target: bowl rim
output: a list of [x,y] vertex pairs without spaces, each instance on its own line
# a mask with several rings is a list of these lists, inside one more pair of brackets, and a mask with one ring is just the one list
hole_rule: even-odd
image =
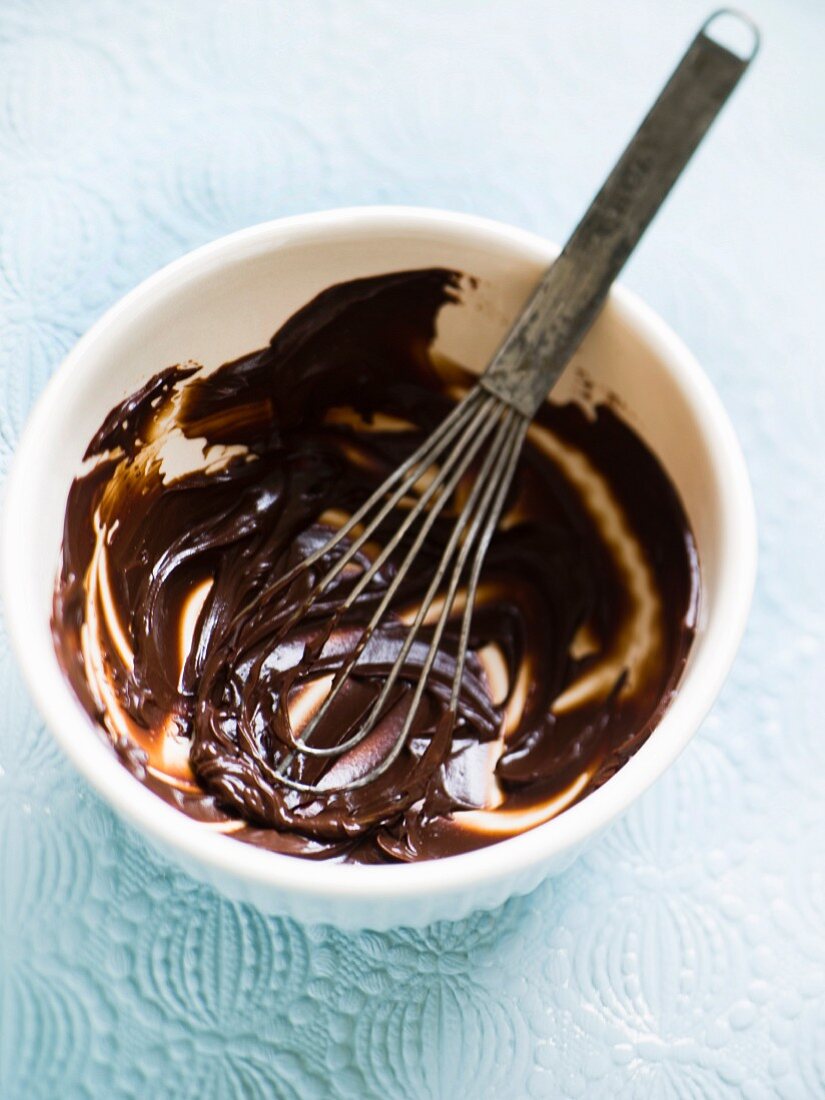
[[[74,765],[112,808],[166,848],[233,879],[322,899],[386,900],[465,893],[476,886],[514,877],[579,846],[623,813],[673,762],[697,730],[722,686],[744,632],[756,576],[756,520],[751,488],[741,449],[721,400],[692,354],[660,317],[638,297],[619,283],[610,292],[609,307],[641,337],[679,386],[701,424],[717,478],[722,524],[717,610],[703,627],[702,660],[687,670],[679,692],[647,741],[607,783],[555,818],[531,830],[471,852],[413,864],[377,866],[318,862],[275,853],[209,831],[155,795],[126,770],[97,732],[59,668],[49,633],[28,612],[24,576],[27,554],[14,535],[34,488],[30,472],[40,440],[60,414],[62,399],[98,341],[183,282],[242,257],[319,236],[403,232],[460,233],[478,245],[489,242],[548,263],[558,254],[558,247],[537,234],[489,218],[422,207],[364,205],[275,219],[224,236],[173,261],[139,284],[102,315],[65,357],[38,399],[23,430],[6,484],[0,567],[0,590],[11,643],[31,696],[54,737]],[[46,633],[51,663],[43,646]]]

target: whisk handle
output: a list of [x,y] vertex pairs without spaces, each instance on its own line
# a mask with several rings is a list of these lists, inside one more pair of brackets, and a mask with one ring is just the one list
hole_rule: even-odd
[[[759,33],[748,17],[726,9],[712,14],[702,27],[551,268],[547,271],[482,378],[482,385],[531,419],[593,323],[617,275],[759,48]],[[744,52],[727,48],[718,38],[730,39],[732,33],[738,44],[746,37],[748,45]]]

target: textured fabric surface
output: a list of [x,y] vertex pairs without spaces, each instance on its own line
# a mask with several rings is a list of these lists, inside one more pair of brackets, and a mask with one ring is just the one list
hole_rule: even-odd
[[[825,178],[822,114],[825,17],[820,0],[752,0],[766,37],[764,52],[625,276],[689,343],[720,391],[739,431],[755,485],[761,536],[760,578],[748,635],[724,694],[687,753],[613,831],[565,875],[494,913],[420,931],[350,936],[272,919],[218,898],[160,860],[75,777],[34,714],[0,632],[0,1098],[195,1097],[812,1097],[825,1095],[825,762],[822,595],[825,378],[818,348]],[[160,264],[222,233],[283,214],[351,203],[408,202],[475,211],[562,239],[707,9],[704,1],[365,2],[2,0],[0,7],[0,474],[5,475],[26,411],[63,354],[104,308]]]

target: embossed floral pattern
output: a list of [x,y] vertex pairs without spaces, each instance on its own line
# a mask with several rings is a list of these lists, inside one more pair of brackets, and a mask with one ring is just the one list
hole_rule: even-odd
[[[736,423],[754,480],[761,529],[761,576],[749,632],[731,679],[697,740],[662,781],[568,873],[497,911],[419,931],[350,935],[274,919],[220,898],[169,866],[90,793],[60,756],[25,696],[0,623],[0,1097],[4,1100],[71,1098],[499,1098],[548,1097],[799,1098],[825,1096],[825,746],[823,714],[823,374],[819,364],[820,290],[809,277],[824,246],[820,213],[823,143],[820,120],[822,15],[814,3],[752,0],[769,45],[627,276],[687,340],[718,387]],[[301,3],[140,0],[5,0],[0,11],[0,477],[4,476],[30,405],[68,346],[126,289],[188,248],[255,221],[324,206],[395,201],[467,209],[562,237],[686,38],[707,12],[704,1],[550,4],[535,0],[496,4],[322,0]]]

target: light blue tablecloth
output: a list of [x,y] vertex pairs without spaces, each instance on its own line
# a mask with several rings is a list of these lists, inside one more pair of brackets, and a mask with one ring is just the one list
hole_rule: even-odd
[[[753,477],[761,529],[761,572],[749,633],[720,703],[680,762],[596,849],[564,876],[495,913],[417,933],[346,935],[297,927],[220,900],[159,860],[74,776],[35,716],[0,636],[0,1098],[259,1098],[812,1097],[825,1095],[825,703],[823,568],[825,373],[822,362],[824,9],[820,0],[748,0],[766,35],[763,53],[625,276],[687,341],[719,388],[739,431]],[[66,350],[106,306],[164,262],[222,233],[275,216],[345,203],[408,202],[476,211],[563,239],[706,11],[710,0],[367,2],[4,0],[0,9],[0,471],[5,472],[28,407]]]

